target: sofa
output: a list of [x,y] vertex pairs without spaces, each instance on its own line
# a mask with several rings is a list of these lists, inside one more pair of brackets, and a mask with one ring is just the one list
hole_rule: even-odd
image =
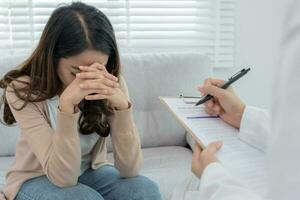
[[[195,87],[202,83],[205,78],[211,75],[212,70],[210,60],[205,56],[195,53],[157,53],[153,54],[147,53],[145,54],[123,54],[121,57],[122,69],[122,73],[127,83],[134,108],[134,117],[141,139],[144,158],[144,164],[140,173],[148,177],[158,183],[164,199],[170,199],[173,191],[176,186],[186,179],[193,176],[190,170],[191,166],[192,152],[189,147],[187,140],[185,131],[167,111],[157,98],[160,96],[179,96],[180,94],[189,95],[199,95]],[[0,190],[5,183],[5,176],[6,172],[14,158],[15,148],[20,132],[17,126],[8,127],[0,123]],[[0,58],[0,73],[1,77],[9,70],[21,63],[28,55],[15,55]],[[109,159],[113,160],[111,144],[108,142]],[[1,109],[1,121],[3,116]]]

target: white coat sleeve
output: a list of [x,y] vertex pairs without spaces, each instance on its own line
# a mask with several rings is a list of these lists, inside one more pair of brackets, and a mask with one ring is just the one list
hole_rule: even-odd
[[265,151],[269,140],[270,130],[270,123],[269,114],[266,110],[255,107],[250,106],[246,106],[241,122],[240,131],[238,135],[239,138],[243,141],[263,151]]
[[247,200],[262,200],[262,197],[259,196],[252,191],[247,188],[243,185],[236,179],[228,173],[220,163],[215,162],[209,165],[204,171],[201,177],[201,181],[199,189],[199,192],[196,199],[196,192],[193,199],[206,200],[242,200],[240,199]]

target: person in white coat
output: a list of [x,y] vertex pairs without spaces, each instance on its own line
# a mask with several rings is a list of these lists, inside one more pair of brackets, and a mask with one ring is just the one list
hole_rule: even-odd
[[[274,84],[274,100],[271,111],[270,120],[266,111],[258,108],[247,106],[235,95],[232,89],[224,90],[217,87],[223,83],[221,80],[211,79],[206,80],[205,84],[199,88],[200,92],[205,95],[209,94],[214,95],[215,99],[206,103],[206,111],[213,115],[218,115],[226,122],[240,129],[239,138],[265,151],[267,155],[267,159],[269,176],[268,184],[269,186],[268,199],[277,200],[295,200],[300,198],[300,161],[299,157],[300,149],[300,44],[300,1],[294,1],[285,22],[285,32],[281,46],[281,62],[277,70],[278,75]],[[184,196],[194,200],[259,200],[264,198],[247,189],[236,179],[228,173],[218,161],[216,157],[216,153],[222,146],[222,142],[216,142],[209,145],[206,149],[202,150],[198,145],[195,148],[192,164],[192,170],[197,177],[201,178],[199,186],[196,190],[187,190]]]

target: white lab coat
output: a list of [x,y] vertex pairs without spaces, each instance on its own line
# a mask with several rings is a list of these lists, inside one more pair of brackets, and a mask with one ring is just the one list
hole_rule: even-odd
[[[284,25],[284,34],[281,46],[281,62],[277,69],[277,74],[276,83],[274,83],[274,100],[271,111],[270,127],[268,124],[268,118],[265,111],[251,107],[246,108],[242,121],[239,138],[263,150],[266,150],[269,176],[269,197],[273,200],[295,200],[300,199],[300,160],[299,156],[300,152],[300,1],[294,1],[288,12]],[[220,163],[213,163],[207,167],[204,171],[200,181],[196,184],[192,181],[187,182],[184,193],[180,193],[175,191],[173,195],[173,199],[206,200],[259,200],[263,198],[241,185],[239,181],[227,173],[227,172]]]

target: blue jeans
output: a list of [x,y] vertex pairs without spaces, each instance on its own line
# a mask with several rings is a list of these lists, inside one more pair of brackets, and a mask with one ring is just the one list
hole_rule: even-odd
[[29,180],[24,183],[16,196],[15,200],[105,200],[161,200],[161,197],[158,186],[152,181],[144,176],[140,176],[124,179],[119,176],[119,172],[112,166],[107,165],[95,170],[89,169],[86,171],[79,177],[78,184],[72,187],[60,188],[51,183],[46,176],[37,177]]

